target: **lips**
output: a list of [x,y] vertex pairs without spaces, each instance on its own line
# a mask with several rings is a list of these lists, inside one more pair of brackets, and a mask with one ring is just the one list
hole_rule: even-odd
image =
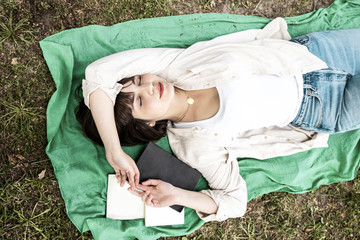
[[160,98],[162,97],[164,90],[164,86],[160,83],[159,82],[158,87]]

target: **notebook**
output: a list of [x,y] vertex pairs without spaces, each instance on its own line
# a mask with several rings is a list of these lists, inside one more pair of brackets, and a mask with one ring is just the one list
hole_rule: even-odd
[[[159,179],[167,182],[177,187],[188,190],[194,190],[198,181],[202,175],[197,170],[192,168],[177,158],[173,155],[169,153],[155,144],[150,142],[140,157],[137,163],[140,173],[140,183],[149,179]],[[174,205],[170,207],[180,212],[181,212],[184,206]]]
[[[184,211],[183,206],[175,205],[168,207],[156,208],[150,207],[143,203],[141,199],[128,191],[129,184],[127,182],[124,187],[120,187],[120,184],[117,179],[115,174],[108,174],[108,181],[107,202],[106,211],[106,217],[108,218],[125,220],[136,219],[145,219],[145,226],[152,226],[169,225],[184,224]],[[175,186],[185,189],[190,190],[194,189],[201,176],[199,172],[184,163],[171,154],[159,147],[155,144],[150,142],[142,154],[137,163],[140,173],[140,183],[149,179],[160,179],[170,183]]]
[[127,190],[131,186],[127,183],[121,188],[120,183],[117,179],[115,174],[109,174],[108,177],[107,202],[106,207],[106,217],[113,219],[123,220],[144,219],[146,227],[155,226],[184,224],[184,220],[185,216],[184,213],[184,209],[180,212],[176,211],[172,208],[168,207],[155,208],[147,206],[140,198],[132,194]]

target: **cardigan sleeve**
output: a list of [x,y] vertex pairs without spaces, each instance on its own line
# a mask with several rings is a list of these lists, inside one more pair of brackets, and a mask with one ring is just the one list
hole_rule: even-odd
[[[243,216],[246,212],[247,200],[247,194],[246,183],[239,173],[239,169],[237,159],[229,155],[225,148],[223,154],[228,156],[212,156],[221,159],[217,159],[209,164],[201,164],[196,167],[203,175],[206,178],[211,189],[200,191],[212,198],[219,208],[215,214],[207,214],[197,211],[197,213],[202,220],[207,221],[222,221],[228,218],[235,218]],[[220,154],[217,150],[216,154]],[[212,152],[213,155],[216,152]]]
[[134,76],[148,73],[155,74],[163,78],[167,78],[167,67],[176,57],[183,50],[178,48],[148,48],[144,49],[134,49],[113,54],[102,58],[90,64],[85,71],[85,78],[82,83],[84,102],[89,108],[89,97],[91,93],[99,88],[105,92],[115,105],[116,96],[120,92],[122,85],[118,83],[121,79]]
[[[237,135],[221,133],[197,127],[189,128],[174,128],[169,124],[167,131],[169,143],[175,155],[181,160],[187,164],[199,170],[208,182],[210,189],[202,191],[213,199],[216,203],[218,207],[218,211],[214,214],[208,215],[200,212],[196,212],[204,221],[221,220],[228,218],[240,217],[245,213],[247,202],[247,192],[246,183],[241,175],[241,170],[238,166],[237,157],[247,157],[259,159],[265,159],[273,157],[289,155],[308,150],[312,148],[327,147],[328,134],[315,133],[295,128],[289,126],[282,128],[264,128]],[[236,142],[234,137],[239,138]]]
[[[236,156],[231,155],[229,151],[224,147],[219,147],[214,145],[204,144],[204,142],[194,140],[189,142],[188,138],[176,137],[171,138],[170,145],[173,151],[178,158],[199,171],[207,181],[210,189],[200,191],[212,198],[219,208],[215,214],[207,214],[197,211],[198,216],[205,221],[222,221],[228,218],[234,218],[243,216],[246,212],[247,200],[247,194],[246,183],[239,173],[239,168]],[[191,149],[190,151],[186,151],[185,149]]]

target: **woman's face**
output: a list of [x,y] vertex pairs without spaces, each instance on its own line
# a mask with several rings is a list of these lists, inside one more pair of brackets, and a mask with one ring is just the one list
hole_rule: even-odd
[[151,121],[156,121],[166,119],[168,119],[168,114],[172,100],[173,100],[175,92],[173,85],[165,80],[155,75],[149,74],[139,76],[135,76],[133,82],[131,81],[126,84],[120,92],[128,92],[133,93],[133,97],[132,112],[134,118]]

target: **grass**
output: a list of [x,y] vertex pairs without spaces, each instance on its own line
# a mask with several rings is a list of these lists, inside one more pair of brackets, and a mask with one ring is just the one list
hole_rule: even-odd
[[72,224],[68,221],[64,210],[64,204],[58,193],[57,184],[56,180],[48,178],[40,180],[33,176],[26,176],[18,181],[5,184],[1,189],[0,198],[3,203],[1,206],[1,222],[0,235],[2,239],[91,239],[91,234],[82,234],[76,232]]
[[[0,239],[92,239],[91,233],[79,233],[67,217],[65,208],[51,164],[45,153],[46,142],[46,105],[56,88],[42,56],[38,41],[48,36],[66,29],[94,24],[109,25],[134,19],[203,12],[218,12],[264,16],[271,18],[278,16],[290,16],[306,13],[322,6],[327,7],[332,0],[316,1],[304,0],[300,1],[270,0],[136,0],[43,0],[39,1],[23,0],[1,0],[0,8],[0,146]],[[309,239],[359,239],[360,213],[360,181],[357,177],[354,181],[324,186],[315,191],[306,194],[296,195],[285,193],[274,193],[259,197],[250,202],[247,213],[244,218],[208,223],[188,236],[174,237],[168,239]],[[38,174],[46,169],[45,177],[40,180]]]
[[45,116],[39,114],[36,107],[27,107],[27,100],[23,100],[21,96],[19,96],[20,100],[15,104],[2,100],[0,100],[0,104],[5,107],[5,114],[0,117],[0,121],[3,123],[5,128],[7,128],[11,125],[14,125],[14,130],[25,136],[32,132],[33,120],[35,118],[45,118]]
[[35,33],[31,30],[24,30],[27,29],[28,18],[23,18],[21,19],[16,23],[13,22],[13,12],[11,11],[8,17],[2,16],[1,20],[5,22],[0,22],[0,45],[2,45],[5,41],[10,39],[14,42],[16,47],[20,47],[18,41],[21,41],[28,45],[31,43],[31,40]]

